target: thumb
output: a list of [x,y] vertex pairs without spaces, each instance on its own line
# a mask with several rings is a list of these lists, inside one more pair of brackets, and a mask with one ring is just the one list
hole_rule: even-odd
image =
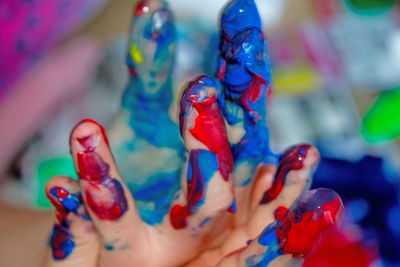
[[79,183],[71,178],[63,176],[58,176],[52,178],[46,185],[46,194],[49,199],[55,208],[56,214],[56,220],[53,227],[49,242],[51,250],[47,258],[45,266],[48,267],[52,266],[56,267],[69,266],[97,266],[97,260],[99,249],[98,237],[93,226],[89,216],[82,202]]

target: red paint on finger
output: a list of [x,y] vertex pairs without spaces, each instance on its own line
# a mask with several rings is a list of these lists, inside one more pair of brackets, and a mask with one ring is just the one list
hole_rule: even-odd
[[95,142],[96,136],[89,136],[87,137],[79,138],[77,140],[85,150],[77,153],[77,160],[78,174],[81,180],[87,181],[89,184],[84,187],[84,194],[86,202],[90,209],[96,214],[98,218],[105,220],[117,220],[125,213],[128,207],[123,188],[120,182],[116,179],[112,178],[109,172],[110,171],[110,167],[95,150],[98,142]]
[[311,148],[311,145],[306,144],[302,144],[297,146],[294,146],[285,151],[280,161],[276,176],[274,181],[270,189],[264,193],[263,197],[259,203],[264,204],[271,202],[274,198],[275,200],[282,190],[285,184],[288,173],[293,170],[299,170],[303,168],[305,159],[306,159],[308,150]]
[[219,108],[216,95],[215,85],[211,78],[205,76],[201,76],[191,82],[183,94],[181,102],[181,114],[180,118],[181,134],[183,134],[183,128],[185,124],[184,120],[185,120],[184,116],[187,110],[194,106],[198,114],[195,120],[195,126],[189,131],[193,136],[202,143],[212,152],[217,155],[219,167],[219,170],[225,181],[229,181],[229,176],[233,169],[233,159],[225,127],[224,121]]

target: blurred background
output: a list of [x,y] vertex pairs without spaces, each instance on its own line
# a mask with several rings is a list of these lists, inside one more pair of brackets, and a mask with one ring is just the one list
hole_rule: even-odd
[[[344,201],[345,211],[343,221],[335,228],[326,233],[319,245],[306,259],[304,266],[400,266],[400,205],[399,201],[400,167],[400,6],[397,0],[256,0],[267,36],[274,83],[274,94],[269,116],[273,151],[280,152],[289,146],[301,142],[315,144],[321,152],[321,162],[316,171],[312,187],[329,187],[338,192]],[[120,99],[128,78],[125,62],[127,39],[135,0],[80,0],[24,1],[0,1],[0,174],[0,201],[12,206],[43,210],[51,208],[43,192],[43,185],[54,175],[63,174],[76,177],[68,146],[68,135],[73,126],[84,117],[92,117],[107,127],[119,108]],[[178,33],[177,55],[174,76],[174,89],[177,96],[187,80],[203,73],[214,75],[218,41],[218,13],[226,1],[220,0],[195,1],[169,0],[175,14]]]

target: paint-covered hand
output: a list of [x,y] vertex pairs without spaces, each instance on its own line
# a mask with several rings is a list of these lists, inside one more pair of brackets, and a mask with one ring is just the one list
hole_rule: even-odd
[[112,124],[108,129],[110,144],[120,171],[129,189],[134,196],[139,213],[145,222],[152,225],[161,223],[169,211],[170,203],[180,187],[180,177],[181,169],[184,159],[184,146],[179,134],[177,119],[176,112],[168,112],[173,106],[173,90],[172,73],[174,68],[175,48],[175,31],[173,15],[167,4],[164,0],[142,0],[134,7],[131,31],[128,44],[127,63],[130,74],[127,87],[123,95],[121,108]]
[[275,155],[271,152],[269,142],[269,131],[267,123],[267,108],[272,90],[272,82],[271,71],[267,51],[267,45],[266,38],[263,32],[261,19],[254,0],[230,0],[222,11],[220,25],[219,63],[216,75],[217,79],[221,81],[222,87],[219,98],[221,110],[229,128],[230,138],[235,166],[233,176],[236,185],[246,186],[250,181],[259,164],[273,164],[276,160]]
[[[205,260],[209,266],[215,266],[222,258],[230,253],[246,246],[248,240],[256,238],[268,224],[274,221],[274,213],[277,208],[290,206],[299,195],[307,189],[311,179],[311,174],[320,157],[316,149],[309,145],[298,145],[287,150],[282,156],[276,172],[273,165],[261,165],[251,182],[244,187],[239,185],[235,186],[232,180],[234,164],[223,117],[219,109],[216,84],[210,77],[201,76],[189,84],[181,97],[180,130],[188,155],[182,174],[181,188],[171,201],[168,215],[163,217],[160,223],[153,225],[142,220],[137,208],[136,201],[119,172],[110,149],[104,129],[93,120],[84,120],[73,129],[70,141],[71,151],[80,180],[76,181],[63,177],[52,178],[47,187],[47,192],[58,210],[62,210],[62,220],[55,226],[63,231],[55,231],[51,240],[53,254],[48,263],[58,266],[87,259],[86,266],[177,266]],[[87,208],[91,221],[77,211],[82,204]],[[151,162],[153,158],[143,157],[144,163]],[[95,247],[89,252],[84,249],[88,247]],[[215,250],[203,254],[211,248]],[[63,189],[58,191],[53,188]]]

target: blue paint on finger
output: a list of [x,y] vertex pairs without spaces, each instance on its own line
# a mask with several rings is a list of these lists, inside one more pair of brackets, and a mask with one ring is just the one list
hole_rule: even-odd
[[69,223],[65,218],[61,223],[57,224],[54,225],[52,233],[49,241],[52,251],[53,259],[59,261],[57,260],[62,260],[69,256],[72,252],[75,246],[75,245],[72,234],[69,228]]
[[244,186],[249,183],[256,168],[261,163],[276,163],[276,156],[270,151],[269,140],[269,131],[267,123],[267,109],[268,101],[271,95],[272,81],[270,67],[266,52],[266,40],[262,31],[261,22],[254,0],[232,0],[223,11],[221,19],[220,40],[220,56],[218,70],[215,76],[223,83],[223,89],[219,98],[219,102],[223,115],[229,124],[236,127],[239,122],[243,123],[245,134],[238,143],[232,145],[232,151],[236,169],[243,163],[250,164],[251,170],[248,177],[242,177],[238,184]]

